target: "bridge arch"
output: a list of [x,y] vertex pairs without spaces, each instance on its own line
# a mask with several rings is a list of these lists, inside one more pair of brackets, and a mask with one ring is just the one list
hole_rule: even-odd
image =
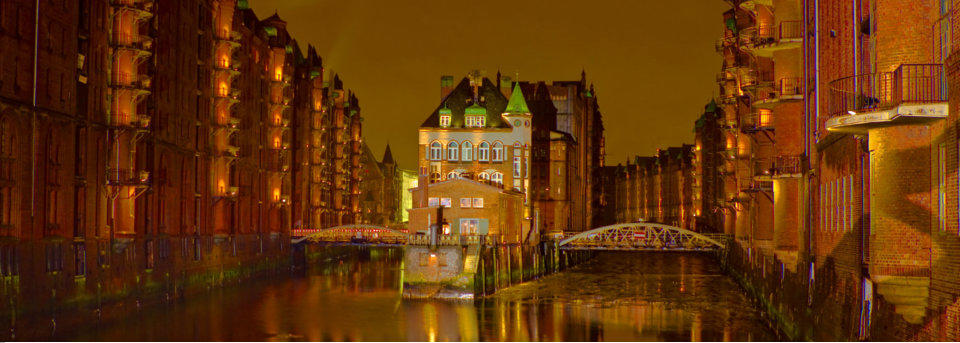
[[318,242],[330,242],[334,243],[339,242],[352,242],[359,239],[364,241],[391,244],[401,244],[405,243],[409,235],[405,232],[377,225],[367,224],[347,224],[319,230],[294,230],[294,235],[299,232],[302,236],[291,240],[294,245],[305,241]]
[[717,240],[706,235],[676,227],[663,224],[640,222],[635,223],[624,223],[605,226],[582,232],[559,241],[559,246],[576,249],[595,250],[670,250],[677,251],[700,250],[712,250],[724,248],[724,244]]

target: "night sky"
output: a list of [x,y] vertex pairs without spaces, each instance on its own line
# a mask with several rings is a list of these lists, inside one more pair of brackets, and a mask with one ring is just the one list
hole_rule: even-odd
[[417,127],[439,103],[439,76],[452,75],[458,80],[473,68],[483,71],[492,79],[497,71],[526,80],[579,80],[581,68],[586,70],[588,81],[595,85],[606,131],[606,164],[615,165],[636,154],[651,155],[658,148],[693,142],[693,124],[705,105],[717,92],[716,78],[721,62],[713,47],[722,30],[723,0],[672,1],[632,0],[608,0],[580,1],[557,0],[535,1],[499,0],[469,1],[429,0],[408,1],[382,0],[248,0],[260,19],[277,12],[288,24],[288,29],[301,45],[312,44],[323,58],[327,74],[337,73],[358,96],[364,118],[363,137],[379,158],[388,141],[401,168],[416,168]]

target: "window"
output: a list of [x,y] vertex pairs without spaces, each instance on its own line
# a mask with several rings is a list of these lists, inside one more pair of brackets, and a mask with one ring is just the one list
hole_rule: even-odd
[[440,201],[440,205],[447,208],[451,208],[452,206],[451,198],[441,198]]
[[451,116],[449,115],[441,115],[440,118],[440,126],[443,127],[449,127],[450,125],[451,120]]
[[473,198],[472,203],[472,207],[475,208],[483,208],[483,202],[484,204],[483,198]]
[[431,207],[439,206],[439,198],[435,197],[430,197],[428,200],[428,206]]
[[468,141],[464,141],[462,145],[462,156],[461,154],[462,161],[472,161],[473,159],[473,149],[472,145],[473,144]]
[[490,181],[494,183],[502,185],[503,181],[503,174],[499,172],[494,172],[496,173],[491,174]]
[[457,142],[450,142],[447,146],[447,160],[450,161],[457,161],[458,159],[458,154],[459,148]]
[[941,143],[938,148],[939,152],[938,184],[939,224],[941,232],[945,232],[947,227],[946,214],[946,148],[945,144]]
[[86,265],[85,254],[86,250],[83,242],[74,243],[75,263],[74,262],[75,270],[75,276],[84,276],[86,273]]
[[437,161],[441,160],[442,154],[442,147],[440,143],[438,142],[433,142],[430,147],[430,159],[433,160]]
[[493,144],[492,155],[493,153],[492,159],[493,161],[497,161],[498,162],[503,160],[503,146],[500,142],[496,142]]
[[473,218],[461,218],[460,221],[460,235],[476,235],[478,232],[480,222],[479,219]]
[[430,183],[435,183],[440,181],[440,174],[436,172],[434,172],[430,174]]
[[520,178],[521,176],[521,158],[520,156],[517,156],[513,157],[513,174],[514,178]]
[[46,272],[50,273],[54,273],[62,271],[63,265],[63,258],[62,245],[59,243],[51,243],[46,246]]
[[478,153],[478,161],[488,161],[489,159],[489,144],[486,142],[482,142],[479,146]]
[[461,198],[460,201],[460,208],[471,208],[472,202],[472,198]]
[[489,181],[490,179],[490,174],[487,172],[482,172],[478,174],[478,176],[479,180],[484,181]]
[[12,244],[7,244],[3,245],[0,245],[0,276],[4,277],[18,275],[18,266],[16,245]]
[[460,178],[460,174],[459,173],[455,171],[452,171],[447,174],[447,180],[459,179]]

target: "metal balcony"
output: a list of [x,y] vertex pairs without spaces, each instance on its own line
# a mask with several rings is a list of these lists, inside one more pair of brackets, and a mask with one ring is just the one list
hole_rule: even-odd
[[110,0],[110,6],[120,11],[130,11],[134,13],[138,16],[138,19],[147,19],[153,16],[152,10],[153,10],[154,0]]
[[789,77],[787,78],[782,78],[775,83],[773,89],[758,87],[754,95],[752,106],[759,109],[772,109],[782,102],[793,101],[801,101],[804,99],[802,78],[796,77]]
[[946,118],[948,114],[947,91],[945,73],[941,64],[905,64],[898,67],[895,71],[851,76],[832,81],[829,85],[828,118],[824,125],[827,130],[833,132],[866,133],[867,129],[909,124],[928,123]]
[[107,177],[107,184],[111,186],[147,186],[150,182],[150,173],[147,171],[138,171],[130,169],[108,169],[106,177]]
[[240,148],[236,146],[227,144],[229,145],[225,146],[223,152],[225,157],[238,157]]
[[775,158],[773,162],[773,166],[771,170],[772,176],[775,178],[799,178],[803,172],[802,162],[803,164],[802,156],[798,155],[780,155]]
[[115,49],[132,51],[138,54],[138,58],[149,56],[153,54],[152,47],[153,41],[152,37],[144,35],[126,34],[116,34],[110,41],[110,46]]
[[764,57],[771,57],[775,51],[800,48],[803,40],[802,21],[783,21],[779,24],[774,26],[759,26],[757,29],[757,36],[753,38],[752,47],[753,54]]
[[[151,122],[151,117],[147,115],[122,115],[116,114],[111,117],[111,122],[110,126],[117,129],[123,129],[127,128],[137,130],[139,131],[148,130]],[[123,120],[128,118],[128,120]]]

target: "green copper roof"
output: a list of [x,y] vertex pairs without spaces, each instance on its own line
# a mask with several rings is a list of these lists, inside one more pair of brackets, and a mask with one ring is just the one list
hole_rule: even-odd
[[522,93],[521,88],[518,84],[514,84],[513,92],[506,107],[505,112],[508,113],[530,113],[529,109]]
[[268,27],[264,27],[264,29],[267,34],[267,35],[272,37],[277,36],[277,30],[275,27],[267,26]]
[[311,80],[312,79],[320,76],[321,74],[319,70],[312,70],[310,73]]
[[237,7],[242,10],[249,9],[249,5],[247,0],[238,0],[238,2]]
[[484,115],[486,114],[486,110],[485,108],[478,105],[478,104],[474,103],[474,104],[466,108],[464,113],[467,115]]
[[445,106],[439,110],[439,113],[442,115],[451,115],[452,113],[451,109],[450,109]]

